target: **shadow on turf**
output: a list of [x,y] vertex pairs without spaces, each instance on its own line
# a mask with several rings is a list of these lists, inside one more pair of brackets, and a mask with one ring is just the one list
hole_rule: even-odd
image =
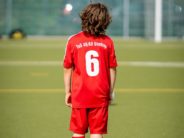
[[111,103],[110,106],[116,106],[118,104],[116,103]]

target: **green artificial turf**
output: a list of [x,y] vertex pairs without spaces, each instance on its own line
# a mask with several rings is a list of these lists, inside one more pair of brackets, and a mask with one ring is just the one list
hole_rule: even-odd
[[[184,67],[178,67],[170,66],[168,67],[146,66],[141,65],[139,66],[124,65],[120,62],[131,62],[135,61],[148,62],[157,62],[166,63],[164,62],[180,63],[184,63],[184,41],[165,41],[159,44],[150,41],[142,40],[132,40],[126,41],[119,38],[114,38],[117,57],[119,64],[117,77],[115,101],[110,107],[109,118],[109,134],[104,138],[184,138],[184,112],[183,108],[184,102]],[[64,105],[64,98],[63,71],[60,63],[63,59],[66,40],[65,38],[57,39],[51,39],[27,39],[18,41],[4,40],[0,40],[0,138],[70,138],[72,133],[68,130],[70,114],[70,109]],[[28,63],[37,62],[54,62],[54,65],[33,65]],[[17,64],[21,62],[22,64]]]

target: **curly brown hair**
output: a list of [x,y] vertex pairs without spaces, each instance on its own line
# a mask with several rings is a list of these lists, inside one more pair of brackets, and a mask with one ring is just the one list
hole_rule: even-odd
[[94,4],[90,4],[80,13],[80,17],[82,21],[81,26],[82,24],[82,31],[96,36],[100,35],[105,34],[105,30],[106,30],[111,21],[111,17],[107,8],[104,4],[98,3],[92,3]]

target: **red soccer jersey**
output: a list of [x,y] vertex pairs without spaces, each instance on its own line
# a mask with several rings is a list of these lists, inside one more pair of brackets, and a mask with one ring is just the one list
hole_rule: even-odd
[[65,68],[73,68],[72,79],[72,86],[71,90],[72,94],[72,107],[75,108],[91,108],[107,106],[109,102],[110,94],[110,68],[113,68],[117,66],[117,63],[115,54],[113,41],[108,36],[104,35],[96,37],[92,35],[87,34],[83,32],[79,32],[78,34],[71,36],[68,40],[67,44],[63,63]]

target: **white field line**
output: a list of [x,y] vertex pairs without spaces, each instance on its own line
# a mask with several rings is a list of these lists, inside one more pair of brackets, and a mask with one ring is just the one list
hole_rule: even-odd
[[143,67],[162,67],[160,68],[165,67],[171,68],[173,67],[180,68],[184,68],[184,62],[165,62],[151,61],[124,61],[126,62],[121,61],[117,63],[121,66],[128,66]]
[[54,61],[0,61],[0,66],[57,66],[62,64],[62,62]]
[[[120,66],[128,66],[132,67],[130,66],[137,67],[149,67],[166,68],[184,68],[184,62],[168,62],[152,61],[119,61],[118,64]],[[0,66],[58,66],[62,65],[62,62],[56,61],[0,61]]]

